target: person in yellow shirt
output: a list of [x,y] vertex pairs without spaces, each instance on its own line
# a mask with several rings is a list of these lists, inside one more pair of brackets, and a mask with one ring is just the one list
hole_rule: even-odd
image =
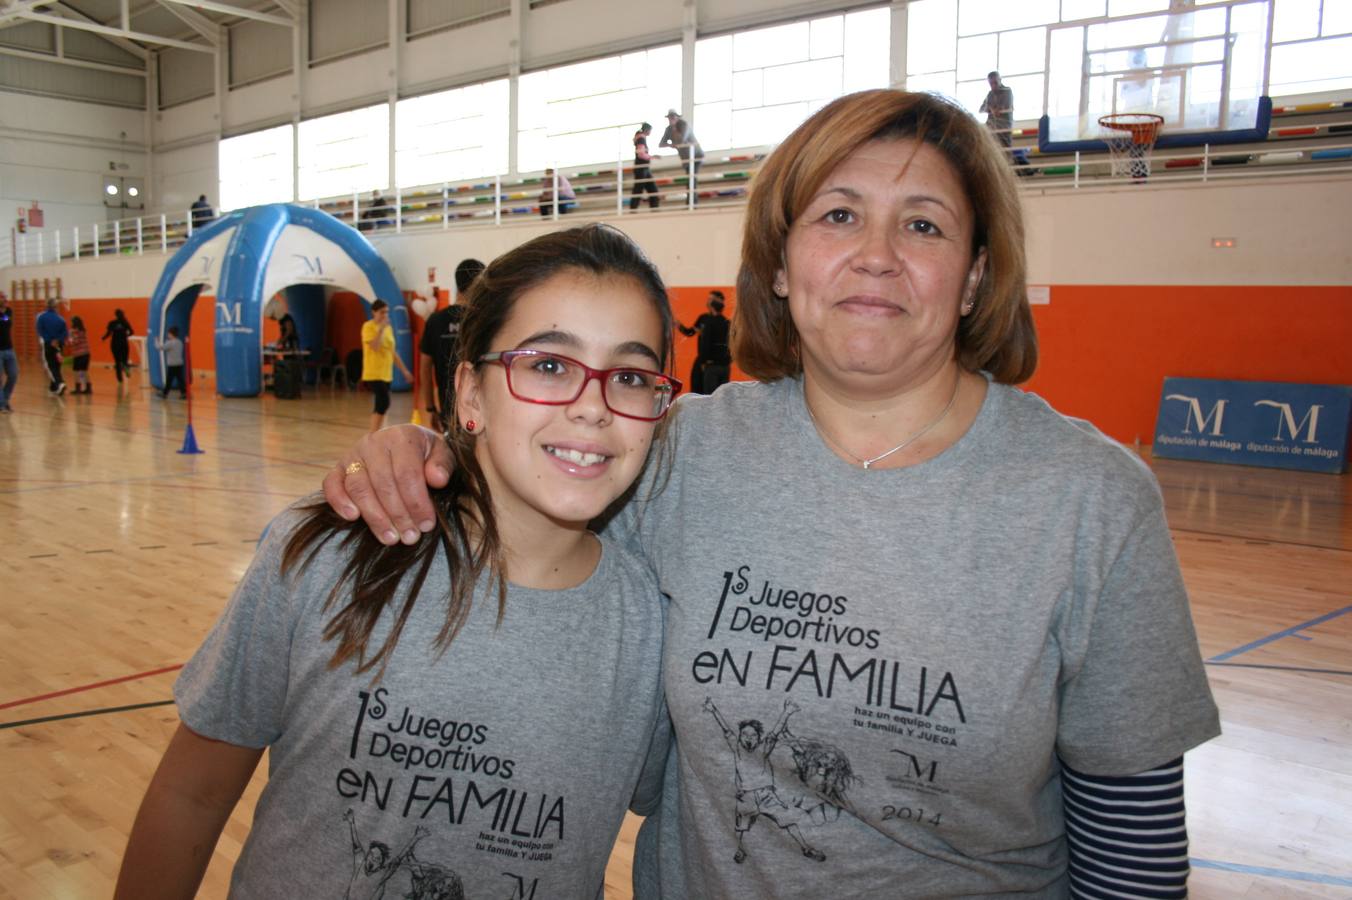
[[372,318],[363,324],[361,334],[363,357],[362,381],[375,397],[370,432],[378,431],[383,425],[390,403],[390,390],[395,364],[409,381],[413,380],[412,374],[395,352],[395,336],[391,324],[388,304],[381,300],[376,300],[371,304]]

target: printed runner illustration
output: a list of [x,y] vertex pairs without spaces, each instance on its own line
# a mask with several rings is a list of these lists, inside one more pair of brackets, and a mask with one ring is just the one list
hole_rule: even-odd
[[[745,836],[758,819],[764,817],[789,834],[799,846],[804,856],[819,862],[826,860],[826,855],[808,843],[800,827],[805,824],[820,825],[837,820],[842,809],[852,810],[845,792],[855,780],[848,758],[839,748],[826,743],[798,738],[789,731],[788,719],[802,708],[790,698],[786,700],[780,717],[768,734],[759,719],[741,720],[735,731],[725,720],[711,698],[706,697],[704,707],[716,721],[732,753],[735,772],[737,849],[733,860],[740,864],[746,859]],[[772,754],[782,742],[791,751],[796,784],[792,778],[782,788],[777,784]]]
[[461,879],[454,871],[438,865],[420,862],[414,855],[415,845],[430,833],[425,827],[417,826],[413,837],[402,851],[392,857],[389,845],[372,839],[369,844],[363,844],[357,830],[354,812],[350,809],[343,815],[350,828],[353,869],[345,900],[382,900],[386,895],[386,885],[402,869],[406,869],[411,879],[410,893],[392,895],[413,900],[465,900]]

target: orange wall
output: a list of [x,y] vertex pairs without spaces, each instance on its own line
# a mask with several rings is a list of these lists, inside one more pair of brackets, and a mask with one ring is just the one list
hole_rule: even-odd
[[1214,286],[1062,286],[1053,286],[1050,305],[1034,307],[1041,352],[1037,373],[1024,387],[1041,395],[1062,413],[1087,419],[1118,441],[1151,443],[1163,379],[1167,376],[1352,385],[1352,287]]
[[[1024,387],[1043,396],[1060,412],[1089,420],[1117,440],[1151,442],[1162,381],[1166,376],[1352,384],[1352,287],[1260,287],[1059,285],[1052,288],[1050,305],[1034,307],[1041,349],[1038,372]],[[93,360],[112,362],[107,343],[97,341],[116,306],[123,308],[139,334],[145,334],[147,300],[143,298],[72,300],[71,312],[82,316],[92,334]],[[364,310],[355,294],[336,292],[330,302],[328,343],[341,353],[359,346]],[[724,291],[730,316],[737,301],[732,286],[679,286],[668,289],[677,320],[689,326],[704,310],[709,289]],[[193,311],[194,369],[214,368],[214,343],[201,337],[212,333],[214,313],[212,297],[200,297]],[[674,373],[685,383],[696,352],[696,339],[676,334]],[[734,366],[733,379],[744,380],[746,376]],[[268,319],[264,327],[275,332],[276,323]]]

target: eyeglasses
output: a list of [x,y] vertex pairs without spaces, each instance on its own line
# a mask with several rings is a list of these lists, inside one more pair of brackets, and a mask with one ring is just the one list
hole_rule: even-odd
[[569,357],[537,350],[524,349],[488,353],[478,358],[480,363],[500,363],[506,371],[508,391],[518,400],[545,405],[566,405],[578,400],[590,379],[597,379],[601,385],[603,402],[610,411],[623,417],[646,421],[656,421],[663,417],[682,387],[678,380],[651,370],[625,367],[595,369]]

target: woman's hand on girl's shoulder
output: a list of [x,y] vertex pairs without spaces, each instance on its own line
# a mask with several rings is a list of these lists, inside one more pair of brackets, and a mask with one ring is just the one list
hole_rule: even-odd
[[351,522],[361,517],[376,537],[387,546],[400,542],[411,544],[435,527],[436,518],[428,487],[443,487],[448,481],[452,462],[450,452],[440,434],[419,426],[404,423],[364,436],[335,464],[322,481],[325,499],[337,514]]

